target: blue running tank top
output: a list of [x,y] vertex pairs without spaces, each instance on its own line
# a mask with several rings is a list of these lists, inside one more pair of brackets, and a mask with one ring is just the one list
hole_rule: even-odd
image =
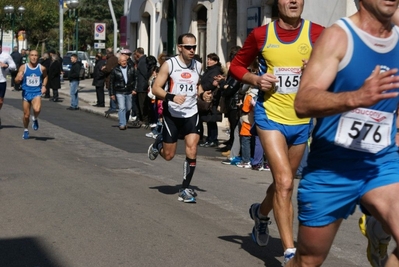
[[[308,167],[329,170],[376,167],[382,163],[398,157],[398,148],[395,143],[397,110],[399,101],[399,97],[381,101],[371,107],[355,109],[347,112],[318,119],[312,135],[313,139],[308,160]],[[343,18],[336,22],[346,33],[348,37],[347,53],[339,64],[336,78],[327,90],[336,93],[358,90],[369,76],[378,64],[381,68],[381,72],[395,68],[399,68],[399,28],[395,26],[389,38],[377,38],[361,30],[349,18]],[[399,93],[399,87],[393,90]]]
[[34,93],[41,92],[42,82],[42,80],[41,75],[42,77],[41,65],[39,64],[34,68],[30,68],[28,63],[26,63],[25,66],[25,70],[22,82],[22,89],[26,92],[30,93]]

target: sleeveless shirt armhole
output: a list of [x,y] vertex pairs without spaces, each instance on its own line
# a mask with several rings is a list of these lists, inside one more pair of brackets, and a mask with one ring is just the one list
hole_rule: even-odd
[[348,22],[344,21],[344,18],[341,18],[341,19],[335,22],[335,24],[341,28],[346,34],[348,39],[347,42],[347,48],[345,52],[345,54],[341,61],[339,63],[338,67],[338,71],[339,71],[345,68],[349,63],[352,57],[354,46],[353,48],[354,44],[353,38],[349,29]]
[[259,51],[257,52],[262,53],[263,50],[267,42],[268,32],[269,28],[272,23],[274,23],[273,21],[269,23],[268,23],[265,28],[265,36],[263,45],[261,46]]

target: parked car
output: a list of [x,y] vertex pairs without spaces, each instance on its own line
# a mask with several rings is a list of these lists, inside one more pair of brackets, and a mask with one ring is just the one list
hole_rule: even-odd
[[90,59],[93,66],[95,66],[96,57],[94,56],[90,56]]
[[94,65],[93,65],[87,52],[82,51],[78,51],[78,53],[75,52],[77,51],[67,51],[66,56],[70,56],[73,54],[77,54],[79,59],[82,63],[84,68],[85,77],[88,78],[92,77],[94,69]]
[[[63,71],[63,75],[64,79],[68,79],[68,78],[72,63],[71,60],[71,56],[64,56],[63,59],[63,63],[62,61],[63,67],[62,65]],[[79,60],[78,59],[78,63],[82,64],[82,67],[80,73],[80,80],[84,80],[85,78],[85,70],[81,61]]]

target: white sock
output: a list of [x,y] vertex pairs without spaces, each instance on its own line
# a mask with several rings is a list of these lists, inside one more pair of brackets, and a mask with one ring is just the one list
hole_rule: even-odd
[[287,248],[284,253],[284,255],[294,253],[295,255],[296,251],[296,248]]
[[25,127],[24,131],[28,131],[27,127],[26,129]]
[[37,119],[33,116],[32,115],[32,120],[35,121]]

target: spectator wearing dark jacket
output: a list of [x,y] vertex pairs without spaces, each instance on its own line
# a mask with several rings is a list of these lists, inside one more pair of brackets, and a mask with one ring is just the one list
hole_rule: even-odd
[[[118,59],[114,54],[112,48],[107,48],[106,51],[106,63],[101,69],[101,70],[105,75],[105,85],[108,90],[110,85],[110,83],[109,85],[110,79],[110,74],[115,67],[118,66]],[[107,110],[108,113],[112,112],[116,112],[117,108],[117,104],[115,100],[110,99],[110,107],[108,111]]]
[[95,86],[96,91],[97,103],[93,106],[100,107],[105,107],[104,87],[105,81],[105,76],[104,72],[101,71],[102,67],[105,66],[106,62],[102,57],[101,53],[97,53],[99,54],[96,54],[95,59],[96,59],[93,74],[93,80],[92,85]]
[[[59,97],[58,91],[61,87],[61,83],[60,79],[61,75],[61,69],[60,65],[61,65],[58,57],[56,53],[51,53],[51,63],[49,67],[48,74],[47,92],[48,91],[53,90],[53,96],[50,100],[50,101],[57,102]],[[48,94],[49,94],[50,97],[50,91]]]
[[117,99],[119,107],[118,113],[119,125],[119,130],[126,130],[132,104],[132,98],[131,96],[136,85],[137,76],[134,67],[128,65],[128,57],[125,55],[121,55],[119,58],[119,66],[114,68],[110,76],[110,83],[109,92],[111,100],[115,100]]
[[148,67],[147,63],[146,56],[143,48],[139,47],[134,52],[135,61],[137,62],[137,79],[136,98],[136,102],[139,112],[138,116],[140,121],[146,126],[148,126],[149,122],[150,104],[150,100],[147,95],[148,91],[148,82],[149,78],[152,73],[148,73]]
[[10,54],[13,60],[16,65],[16,69],[10,71],[11,77],[11,86],[14,87],[14,90],[19,90],[19,84],[16,84],[15,82],[15,78],[18,72],[20,65],[22,55],[18,52],[18,48],[19,47],[15,46],[12,53]]
[[82,62],[78,61],[78,57],[77,54],[72,54],[71,57],[72,66],[71,67],[68,78],[69,78],[70,86],[70,88],[71,106],[66,109],[69,110],[79,110],[78,101],[79,103],[78,93],[79,79],[80,77],[81,63]]
[[200,126],[201,132],[200,136],[204,135],[203,134],[203,122],[207,122],[207,129],[208,133],[205,143],[201,143],[200,146],[205,147],[218,147],[218,131],[217,122],[222,120],[222,114],[216,109],[219,103],[220,95],[220,90],[217,90],[218,82],[214,79],[224,73],[223,72],[218,55],[214,53],[207,54],[207,68],[202,77],[201,78],[201,85],[204,91],[212,91],[214,94],[212,101],[212,106],[210,110],[200,114]]
[[[40,58],[39,63],[46,68],[48,74],[50,66],[51,62],[51,59],[48,53],[43,53],[42,57]],[[47,84],[46,92],[44,96],[44,98],[50,98],[50,91],[48,86]]]

